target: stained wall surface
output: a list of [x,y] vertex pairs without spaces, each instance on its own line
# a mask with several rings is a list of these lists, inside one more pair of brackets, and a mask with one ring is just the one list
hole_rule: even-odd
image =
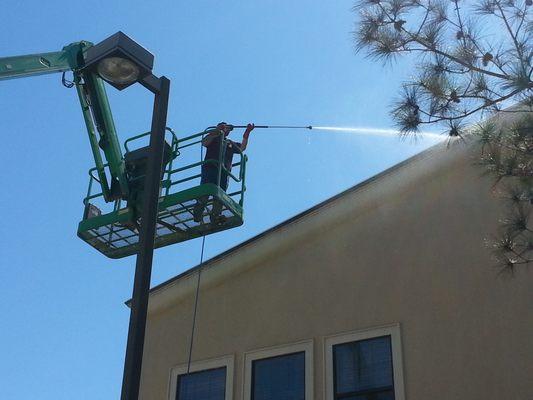
[[[207,264],[203,272],[193,356],[194,361],[234,355],[233,399],[243,399],[244,354],[248,351],[312,339],[313,343],[314,399],[326,399],[324,339],[331,335],[399,323],[401,332],[403,377],[406,399],[530,399],[533,389],[533,271],[521,270],[511,278],[499,274],[484,241],[494,235],[503,212],[502,204],[492,193],[492,180],[473,164],[478,148],[458,144],[449,148],[437,146],[326,203],[297,219],[285,224]],[[194,272],[153,290],[150,301],[141,390],[143,399],[168,399],[170,369],[187,361],[196,276]]]

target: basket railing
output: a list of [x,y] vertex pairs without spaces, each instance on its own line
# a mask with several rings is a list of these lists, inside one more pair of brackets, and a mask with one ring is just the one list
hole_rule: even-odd
[[[239,159],[231,165],[231,169],[226,168],[224,164],[226,145],[220,146],[219,159],[202,159],[203,151],[198,151],[199,160],[174,169],[176,157],[186,150],[192,151],[193,146],[201,146],[206,135],[217,131],[221,136],[221,140],[225,143],[224,133],[214,127],[209,127],[203,131],[179,139],[171,128],[166,128],[172,137],[170,145],[172,154],[168,163],[165,168],[161,185],[162,191],[162,197],[184,190],[185,184],[201,179],[203,166],[209,164],[217,167],[217,185],[220,186],[222,173],[226,174],[231,182],[237,183],[237,187],[232,191],[228,190],[226,194],[242,207],[246,189],[245,182],[247,156],[237,147],[235,149]],[[100,183],[99,179],[94,175],[98,169],[94,167],[89,170],[89,183],[86,197],[82,200],[86,207],[91,200],[98,199],[103,199],[103,191],[94,192],[95,188],[95,182]],[[146,132],[127,139],[124,144],[125,149],[128,153],[133,142],[140,140],[149,136],[151,132]],[[120,209],[122,202],[120,198],[113,202],[113,211]],[[145,175],[140,175],[133,178],[136,180],[143,179]],[[199,186],[199,182],[191,186]],[[104,168],[109,167],[105,163]]]

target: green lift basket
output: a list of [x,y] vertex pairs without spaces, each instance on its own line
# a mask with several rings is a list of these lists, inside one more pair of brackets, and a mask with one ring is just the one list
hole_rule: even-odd
[[[243,203],[245,188],[245,176],[247,157],[241,153],[236,153],[237,159],[229,172],[224,165],[224,153],[226,146],[220,146],[220,154],[217,160],[198,160],[202,147],[201,143],[204,136],[216,128],[211,127],[202,132],[179,139],[172,130],[167,128],[170,138],[166,143],[156,230],[155,248],[162,247],[243,225]],[[94,194],[95,181],[99,183],[99,177],[95,176],[96,168],[89,169],[89,185],[87,195],[84,199],[84,216],[78,227],[78,236],[103,254],[114,259],[136,254],[138,250],[142,194],[148,146],[129,149],[132,145],[146,141],[150,133],[148,132],[126,140],[124,158],[130,189],[127,199],[118,199],[108,205],[101,190]],[[212,183],[200,184],[202,165],[207,163],[215,165],[218,169],[219,182],[223,173],[228,175],[230,183],[226,192],[217,185]],[[193,215],[194,207],[200,201],[204,206],[200,220],[196,222]],[[174,161],[178,156],[190,164],[174,169]],[[213,218],[213,207],[216,209],[217,218]],[[103,211],[106,205],[111,209]],[[224,142],[223,134],[219,132]]]

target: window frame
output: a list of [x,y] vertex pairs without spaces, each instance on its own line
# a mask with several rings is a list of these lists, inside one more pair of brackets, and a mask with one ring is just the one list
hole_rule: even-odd
[[[216,358],[192,362],[191,364],[189,373],[198,372],[226,367],[225,396],[224,395],[225,400],[233,400],[234,368],[234,355],[229,355]],[[168,395],[168,400],[176,400],[177,390],[177,382],[180,375],[187,375],[187,363],[184,363],[171,368],[169,376]]]
[[314,383],[313,340],[307,340],[301,342],[249,351],[244,353],[243,390],[243,400],[251,400],[252,396],[252,365],[254,361],[288,355],[296,353],[304,352],[305,374],[305,400],[313,400],[314,392]]
[[333,357],[333,347],[339,344],[343,344],[387,336],[390,336],[391,344],[394,392],[395,400],[405,400],[403,373],[402,346],[401,343],[400,326],[398,323],[390,325],[343,333],[325,337],[324,342],[325,365],[324,374],[325,389],[324,400],[335,400],[335,387]]

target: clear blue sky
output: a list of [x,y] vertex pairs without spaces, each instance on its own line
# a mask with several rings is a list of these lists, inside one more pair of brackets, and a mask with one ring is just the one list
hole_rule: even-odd
[[[409,76],[410,63],[383,68],[354,53],[350,37],[355,23],[351,0],[187,1],[131,1],[39,2],[31,0],[5,4],[0,15],[0,57],[58,50],[68,43],[85,39],[96,43],[120,29],[156,54],[155,73],[169,77],[172,83],[168,124],[181,134],[199,131],[221,120],[237,123],[358,126],[391,128],[387,108],[401,81]],[[108,260],[75,236],[87,183],[87,171],[93,163],[75,90],[62,87],[59,74],[0,82],[1,184],[0,267],[0,399],[115,399],[119,397],[129,314],[123,302],[131,296],[135,258]],[[393,138],[349,135],[323,132],[258,130],[252,134],[249,145],[248,190],[245,205],[245,226],[206,238],[206,259],[213,256],[416,153],[436,141],[427,139],[415,144]],[[122,91],[108,90],[121,140],[149,129],[152,99],[141,86]],[[198,263],[201,241],[195,240],[155,251],[152,285],[157,284]],[[187,346],[185,338],[176,338],[176,345]]]

